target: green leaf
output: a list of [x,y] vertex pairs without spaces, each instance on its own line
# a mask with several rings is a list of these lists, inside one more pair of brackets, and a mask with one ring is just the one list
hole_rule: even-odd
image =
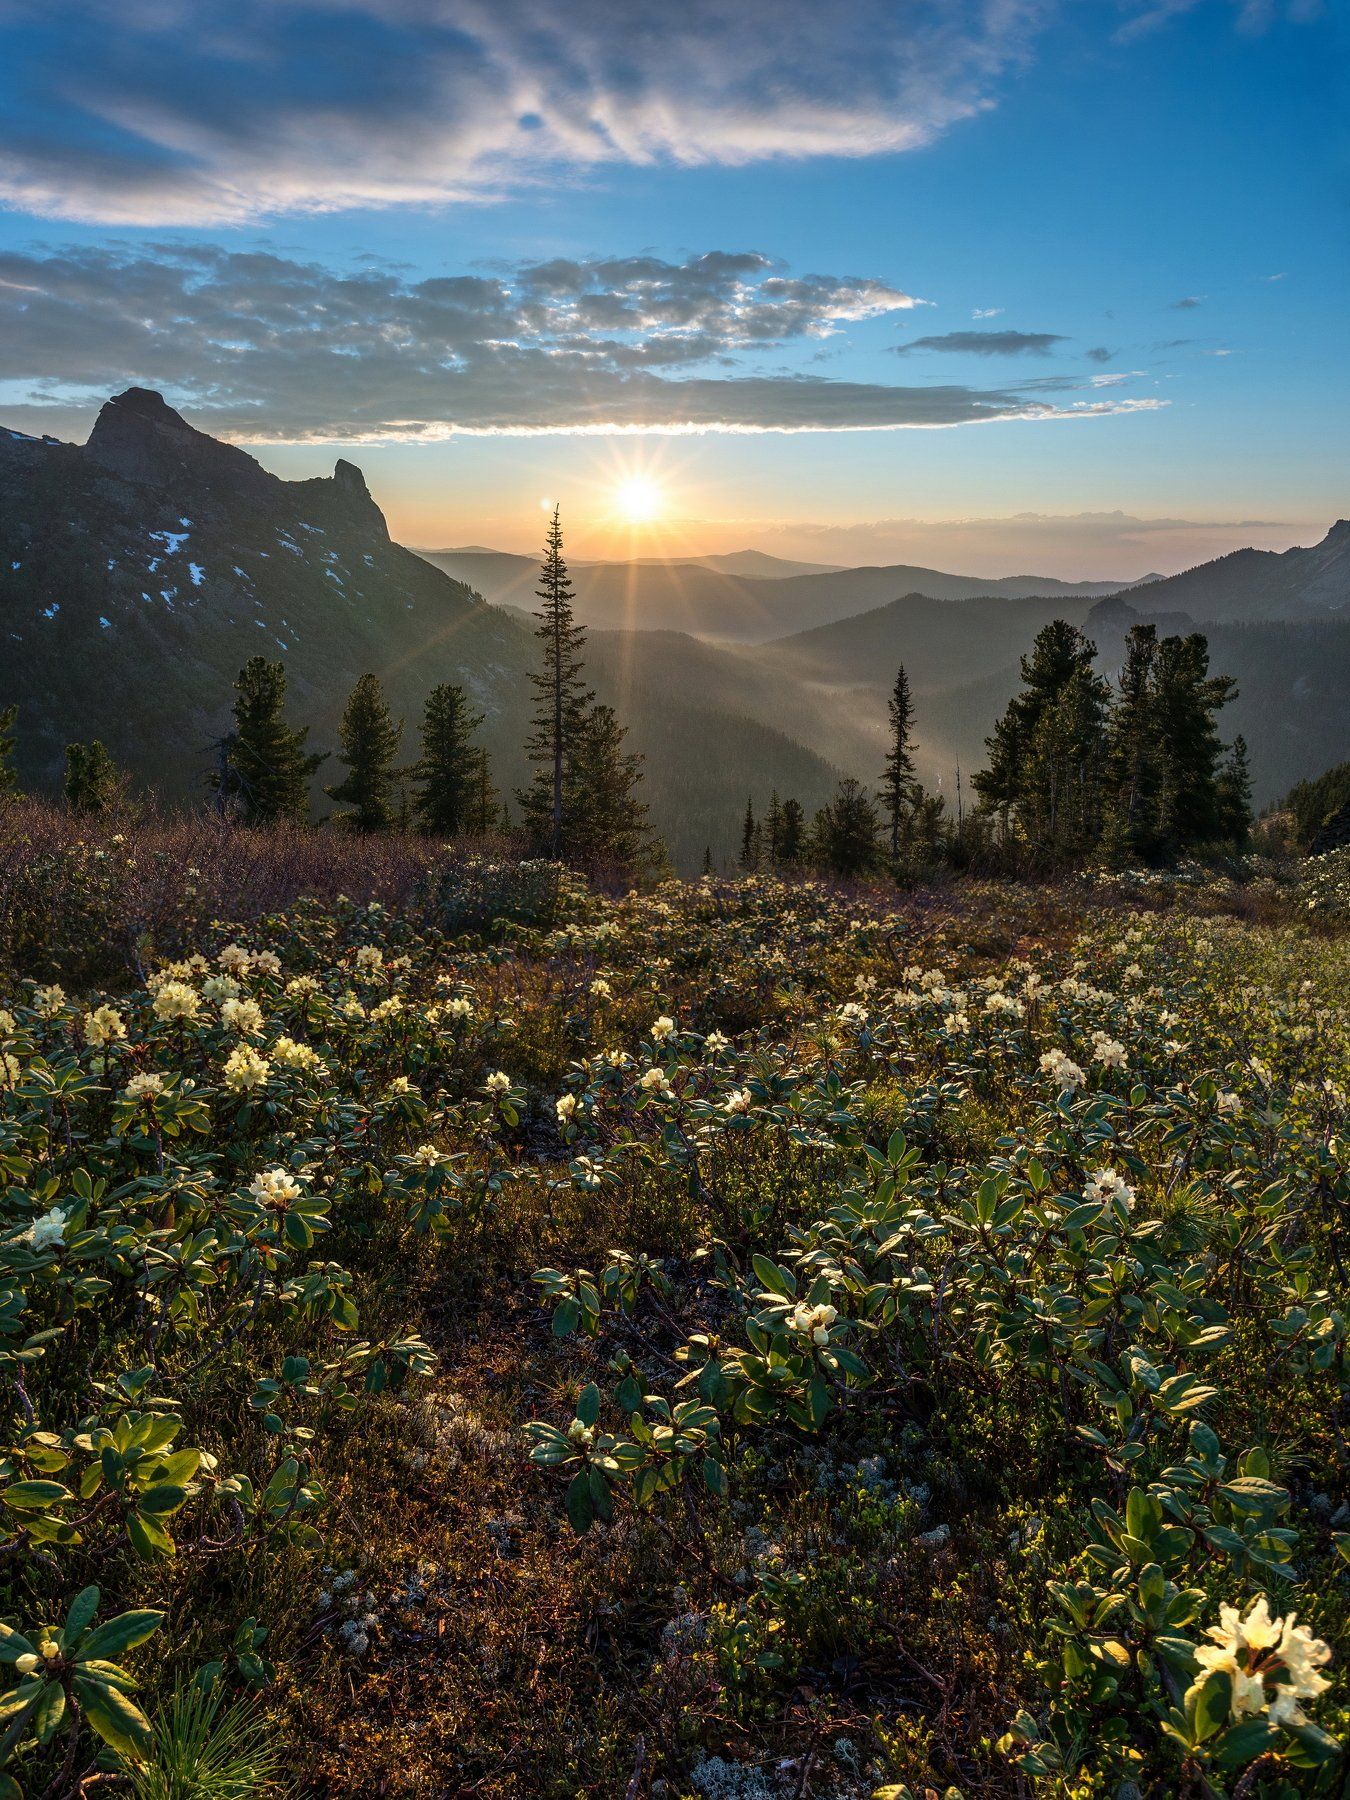
[[588,1531],[595,1518],[591,1490],[587,1474],[584,1469],[576,1475],[569,1485],[565,1501],[568,1518],[575,1533],[581,1535]]
[[98,1627],[85,1642],[80,1657],[81,1662],[92,1659],[114,1660],[121,1654],[147,1640],[160,1627],[165,1615],[161,1609],[141,1609],[126,1612]]
[[15,1510],[43,1510],[73,1498],[71,1491],[60,1483],[41,1480],[27,1480],[11,1484],[0,1493],[0,1500]]
[[15,1663],[20,1656],[35,1653],[35,1646],[30,1639],[16,1629],[6,1624],[0,1623],[0,1663]]
[[576,1409],[576,1417],[587,1427],[594,1427],[599,1417],[601,1401],[600,1390],[596,1384],[590,1382],[583,1389],[578,1399]]
[[73,1687],[90,1726],[107,1743],[124,1755],[139,1759],[149,1750],[152,1739],[151,1725],[145,1715],[126,1695],[97,1681],[83,1679],[77,1674]]

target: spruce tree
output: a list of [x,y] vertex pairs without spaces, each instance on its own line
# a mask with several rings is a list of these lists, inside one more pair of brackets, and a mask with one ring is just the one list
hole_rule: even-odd
[[585,632],[575,621],[572,604],[574,596],[562,550],[563,541],[559,508],[555,506],[551,517],[538,585],[535,635],[543,647],[543,669],[531,676],[537,700],[525,753],[537,769],[529,787],[516,793],[527,833],[535,847],[557,861],[568,851],[569,764],[573,764],[592,698],[582,679]]
[[782,860],[783,812],[776,789],[771,794],[770,806],[764,822],[764,844],[770,868],[777,868]]
[[102,741],[94,740],[87,745],[76,742],[67,745],[64,781],[64,797],[69,811],[82,816],[94,816],[108,812],[117,801],[123,780]]
[[0,710],[0,798],[16,795],[19,791],[17,772],[14,763],[16,744],[16,725],[19,709],[16,703]]
[[235,683],[235,730],[220,742],[220,766],[213,778],[222,812],[250,825],[264,825],[283,820],[303,821],[308,817],[310,780],[326,758],[324,754],[307,751],[308,728],[293,729],[282,717],[287,685],[284,666],[256,655],[245,665]]
[[341,748],[338,759],[349,771],[342,781],[326,789],[327,796],[349,810],[337,815],[339,823],[356,832],[367,833],[390,830],[394,823],[393,797],[397,779],[394,763],[402,732],[402,721],[396,723],[390,714],[378,676],[369,673],[361,676],[349,697],[339,729]]
[[1240,852],[1245,850],[1249,843],[1252,823],[1250,766],[1246,739],[1239,733],[1235,738],[1220,769],[1217,782],[1217,799],[1221,838]]
[[573,812],[569,827],[569,853],[576,859],[610,864],[631,872],[643,858],[651,838],[647,807],[636,795],[642,776],[641,757],[623,750],[626,729],[619,724],[612,708],[597,704],[586,711],[568,756],[567,783],[573,798]]
[[495,796],[483,791],[488,775],[486,753],[472,741],[474,732],[482,725],[484,715],[471,709],[463,687],[444,683],[434,688],[426,700],[421,733],[421,756],[411,772],[414,783],[413,814],[418,830],[444,836],[486,832],[489,813],[495,810]]
[[1005,837],[1013,834],[1034,848],[1061,856],[1080,853],[1097,842],[1101,833],[1106,755],[1105,725],[1108,690],[1093,668],[1096,647],[1075,627],[1059,619],[1040,630],[1029,654],[1020,660],[1024,689],[1012,699],[987,742],[989,765],[972,779],[984,809],[1002,817]]
[[912,750],[913,705],[905,667],[900,665],[888,704],[890,738],[880,791],[881,803],[888,833],[891,860],[898,861],[908,822],[921,798],[921,790],[915,775]]
[[1112,855],[1126,860],[1149,859],[1156,850],[1158,834],[1158,802],[1162,776],[1160,752],[1155,728],[1153,679],[1157,656],[1156,626],[1142,623],[1134,625],[1127,635],[1124,658],[1108,728],[1107,784],[1109,788],[1107,838]]
[[1224,833],[1219,804],[1218,771],[1222,748],[1215,715],[1237,692],[1232,678],[1209,676],[1208,643],[1202,633],[1163,639],[1159,644],[1153,684],[1153,723],[1161,766],[1158,827],[1161,848],[1173,854],[1219,839]]
[[752,868],[755,842],[756,823],[753,810],[752,797],[747,799],[746,809],[742,826],[740,857],[740,865],[744,868]]
[[880,859],[880,822],[874,800],[856,779],[844,778],[832,799],[818,814],[814,826],[814,857],[820,867],[830,874],[846,878],[858,876],[875,870]]
[[704,853],[701,871],[703,875],[710,876],[714,873],[712,854],[710,845],[706,845]]
[[790,868],[800,863],[804,855],[806,832],[806,822],[804,810],[799,801],[791,797],[784,801],[782,809],[782,831],[780,849],[780,859],[782,866]]

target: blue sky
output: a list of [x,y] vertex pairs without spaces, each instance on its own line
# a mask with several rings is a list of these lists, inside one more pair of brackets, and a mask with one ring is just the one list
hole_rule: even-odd
[[[0,195],[0,419],[80,438],[102,396],[134,381],[160,388],[201,426],[240,438],[281,474],[318,473],[349,443],[405,541],[534,547],[542,498],[562,499],[582,553],[762,547],[825,561],[910,560],[981,571],[1124,575],[1177,568],[1238,544],[1310,542],[1347,504],[1346,30],[1312,0],[849,0],[656,7],[585,0],[566,12],[529,0],[480,7],[451,0],[81,1],[59,9],[12,2],[0,11]],[[656,516],[636,523],[620,499],[644,477]]]

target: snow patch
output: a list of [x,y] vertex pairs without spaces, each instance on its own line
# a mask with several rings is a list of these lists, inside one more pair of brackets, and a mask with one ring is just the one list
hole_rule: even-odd
[[204,567],[195,562],[189,562],[189,572],[194,586],[201,586],[205,575]]
[[[177,553],[188,540],[189,532],[183,532],[177,533],[166,531],[148,533],[152,542],[162,543],[165,554],[171,555]],[[191,523],[180,519],[180,523]]]
[[54,618],[60,612],[60,603],[53,602],[48,608],[42,610],[42,616],[48,619]]
[[107,617],[99,615],[99,623],[102,628],[107,629],[111,627],[111,622]]

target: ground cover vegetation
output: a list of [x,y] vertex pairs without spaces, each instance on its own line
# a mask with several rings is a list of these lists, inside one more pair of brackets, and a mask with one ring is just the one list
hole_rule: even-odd
[[215,828],[226,849],[196,899],[146,914],[78,961],[72,900],[93,884],[87,935],[172,883],[147,830],[47,842],[47,936],[13,926],[42,884],[9,888],[0,1006],[0,1346],[6,1431],[0,1475],[0,1787],[11,1796],[305,1792],[848,1800],[912,1795],[1292,1797],[1340,1792],[1350,1589],[1344,1257],[1349,1192],[1346,853],[1253,884],[1187,865],[1060,886],[971,883],[909,895],[752,875],[604,895],[554,863],[504,863],[376,834],[337,892],[309,866],[270,873],[261,835]]

